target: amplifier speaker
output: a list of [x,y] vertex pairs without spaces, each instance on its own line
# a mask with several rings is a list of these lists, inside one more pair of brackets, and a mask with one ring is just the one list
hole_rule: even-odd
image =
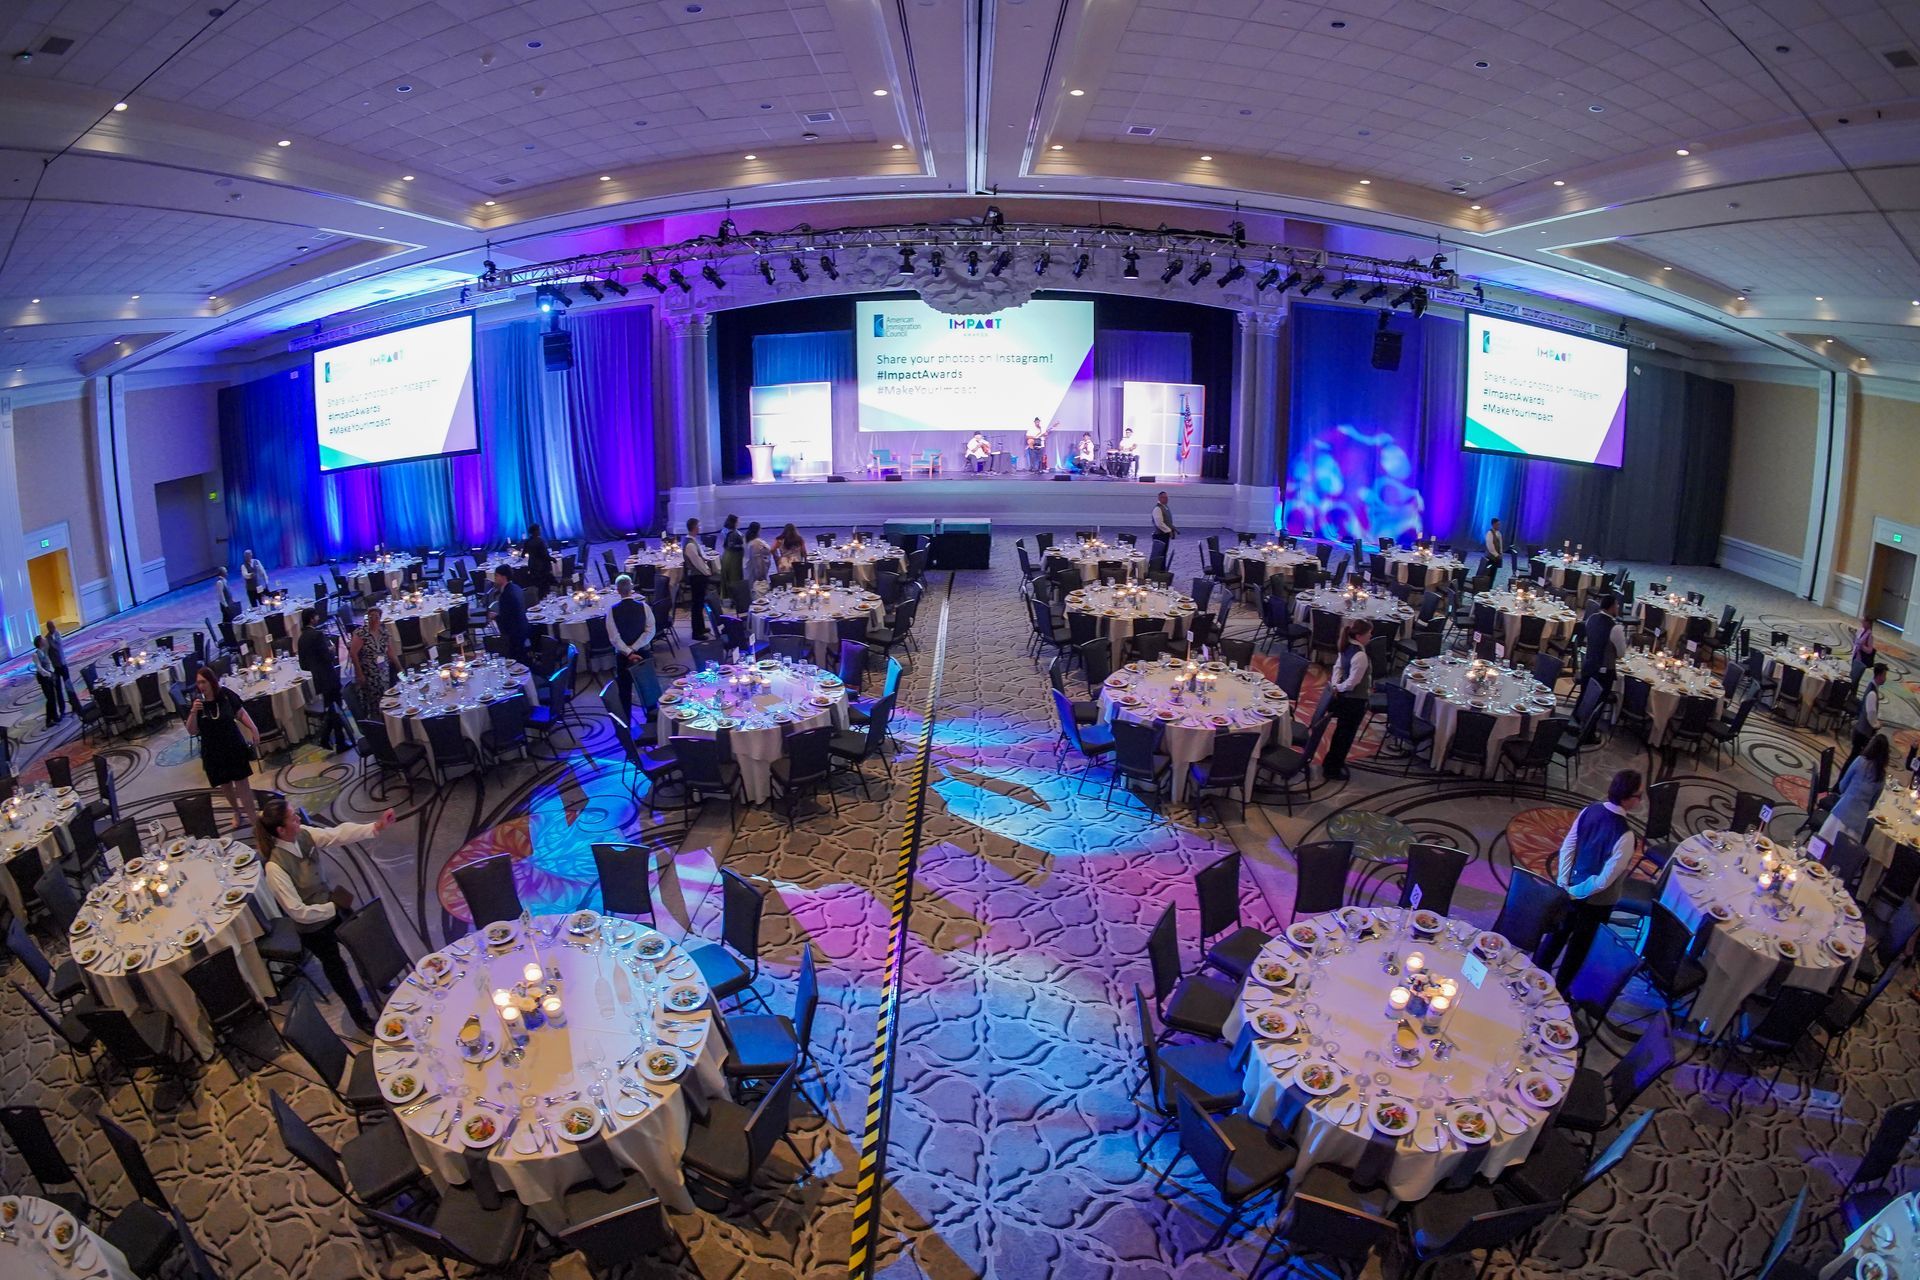
[[564,371],[574,368],[574,358],[572,338],[569,331],[552,331],[542,334],[544,366],[547,371]]
[[1055,475],[1050,478],[1055,482],[1069,482],[1074,478],[1069,475]]
[[884,474],[882,478],[884,482],[904,482],[904,477],[896,471]]
[[1145,484],[1151,484],[1158,483],[1156,476],[1150,475],[1142,475],[1137,478],[1139,482]]
[[839,474],[830,474],[826,477],[827,483],[847,483],[847,477]]
[[1373,342],[1371,362],[1375,369],[1387,371],[1398,371],[1401,362],[1403,335],[1397,332],[1387,331],[1376,332]]

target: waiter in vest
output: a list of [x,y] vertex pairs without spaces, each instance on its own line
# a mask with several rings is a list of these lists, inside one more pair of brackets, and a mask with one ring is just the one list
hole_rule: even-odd
[[710,582],[718,573],[717,565],[701,541],[699,519],[690,516],[686,523],[686,534],[682,541],[683,563],[683,577],[688,589],[691,634],[694,640],[704,640],[709,632],[706,604]]
[[1178,533],[1171,516],[1168,494],[1160,490],[1152,515],[1153,529],[1149,568],[1164,571],[1168,560],[1171,539]]
[[1505,551],[1504,539],[1500,529],[1500,522],[1497,517],[1491,519],[1484,540],[1484,545],[1489,558],[1496,566],[1503,559]]
[[296,925],[308,950],[312,952],[356,1027],[370,1035],[374,1026],[341,954],[335,934],[340,923],[350,915],[352,896],[347,889],[329,886],[316,857],[319,848],[364,841],[384,831],[396,818],[390,808],[374,823],[346,823],[327,828],[308,828],[302,824],[298,810],[283,797],[276,796],[262,803],[257,820],[257,844],[264,863],[266,882],[280,908]]
[[1556,983],[1564,993],[1585,960],[1599,929],[1605,925],[1620,897],[1622,886],[1636,853],[1636,839],[1626,814],[1639,807],[1643,792],[1643,776],[1635,769],[1617,771],[1609,785],[1606,800],[1583,808],[1558,850],[1554,878],[1572,900],[1572,908],[1563,932],[1564,948]]
[[1328,780],[1343,780],[1348,776],[1344,761],[1367,711],[1371,688],[1370,660],[1365,648],[1372,634],[1371,621],[1357,619],[1349,623],[1325,695],[1326,714],[1333,719],[1333,736],[1323,761],[1323,777]]
[[1881,731],[1881,694],[1888,675],[1888,665],[1878,661],[1872,668],[1872,677],[1859,697],[1856,721],[1852,734],[1851,751],[1846,763],[1850,765],[1873,737]]
[[655,631],[654,619],[648,606],[634,594],[634,585],[630,576],[622,573],[616,580],[617,597],[607,608],[607,621],[610,640],[616,652],[617,685],[624,716],[631,725],[635,682],[639,683],[643,709],[650,717],[658,703],[660,692],[650,647]]
[[1625,652],[1627,645],[1625,631],[1618,618],[1620,602],[1616,594],[1610,592],[1603,596],[1598,609],[1587,617],[1583,624],[1585,632],[1579,694],[1590,680],[1598,680],[1606,691],[1611,692],[1614,683],[1616,662]]
[[251,606],[258,607],[264,594],[270,589],[267,573],[263,565],[255,556],[253,550],[249,548],[243,554],[242,572],[246,592]]

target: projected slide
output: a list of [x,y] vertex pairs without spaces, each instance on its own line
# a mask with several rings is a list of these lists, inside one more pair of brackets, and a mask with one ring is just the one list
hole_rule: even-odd
[[477,450],[475,400],[472,315],[464,314],[316,351],[312,359],[320,465],[323,471]]
[[1469,449],[1616,467],[1622,464],[1627,394],[1627,352],[1623,347],[1547,328],[1471,313],[1467,317],[1467,352],[1465,402],[1465,445]]
[[1058,419],[1064,432],[1088,429],[1093,371],[1094,308],[1090,301],[1039,300],[985,316],[951,316],[914,300],[855,302],[860,430],[864,431],[1013,431],[1023,429],[1036,416],[1049,426]]

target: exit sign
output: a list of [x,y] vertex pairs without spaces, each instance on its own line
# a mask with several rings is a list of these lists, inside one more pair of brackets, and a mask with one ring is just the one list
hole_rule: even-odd
[[1904,540],[1904,534],[1896,532],[1891,535],[1891,540],[1893,544],[1901,544]]
[[207,495],[207,500],[211,502],[216,502],[219,500],[217,491],[209,491]]
[[51,549],[51,538],[42,538],[39,543],[40,549]]

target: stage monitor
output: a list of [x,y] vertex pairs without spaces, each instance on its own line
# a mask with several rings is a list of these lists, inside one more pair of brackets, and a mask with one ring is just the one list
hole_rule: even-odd
[[1549,328],[1468,312],[1465,382],[1465,447],[1472,450],[1613,467],[1622,466],[1627,394],[1628,354],[1625,347]]
[[987,315],[947,315],[916,299],[855,302],[860,431],[1018,432],[1038,416],[1047,427],[1059,420],[1064,431],[1082,430],[1089,420],[1093,374],[1094,317],[1092,301],[1038,300]]
[[375,464],[478,451],[473,316],[465,313],[314,351],[312,359],[320,469],[324,472]]

